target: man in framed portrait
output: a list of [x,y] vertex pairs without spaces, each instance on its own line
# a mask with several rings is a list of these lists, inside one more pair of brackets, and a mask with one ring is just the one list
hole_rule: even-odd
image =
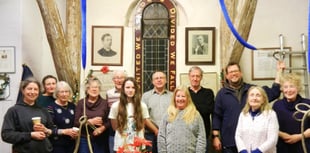
[[205,42],[205,37],[202,35],[198,35],[196,38],[197,42],[195,47],[193,48],[192,53],[194,55],[207,55],[208,53],[208,45],[206,41]]
[[117,53],[116,51],[112,50],[111,45],[112,47],[112,38],[111,34],[107,33],[106,33],[102,35],[101,40],[102,44],[102,48],[96,52],[99,52],[97,53],[104,57],[111,57],[116,55]]

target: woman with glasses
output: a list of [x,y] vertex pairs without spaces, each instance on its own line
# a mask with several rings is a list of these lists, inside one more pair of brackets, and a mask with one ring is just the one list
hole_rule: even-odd
[[[103,99],[100,95],[101,87],[101,82],[96,78],[88,78],[86,85],[86,97],[80,100],[77,105],[76,109],[75,120],[75,126],[80,128],[81,131],[79,147],[79,153],[90,153],[90,147],[93,151],[93,153],[108,153],[108,134],[107,130],[110,126],[109,122],[108,117],[109,110],[107,101]],[[90,139],[86,139],[89,135]]]

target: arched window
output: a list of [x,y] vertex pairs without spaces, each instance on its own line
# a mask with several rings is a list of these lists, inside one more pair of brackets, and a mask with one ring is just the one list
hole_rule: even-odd
[[167,77],[167,88],[171,90],[175,88],[175,33],[175,14],[176,14],[174,6],[169,3],[165,2],[153,2],[147,1],[142,1],[139,5],[138,10],[142,10],[136,13],[136,29],[135,33],[136,39],[136,64],[135,73],[138,84],[140,82],[142,93],[153,88],[152,81],[152,73],[155,71],[162,71],[166,73]]
[[167,70],[168,64],[168,41],[169,31],[168,33],[169,25],[168,10],[160,3],[152,3],[145,8],[143,13],[142,20],[142,35],[143,35],[142,39],[143,49],[142,54],[143,52],[143,83],[142,87],[143,87],[142,91],[146,91],[152,89],[153,87],[152,83],[150,83],[152,80],[151,76],[153,72],[157,70],[165,72],[167,74],[168,68]]

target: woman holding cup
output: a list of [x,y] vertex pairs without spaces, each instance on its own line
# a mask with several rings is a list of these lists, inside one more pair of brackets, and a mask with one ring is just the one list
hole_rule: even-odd
[[[22,94],[21,101],[17,102],[15,105],[8,109],[4,117],[3,122],[1,133],[2,139],[3,141],[8,143],[13,144],[13,153],[50,153],[53,149],[51,144],[48,138],[48,136],[52,134],[52,130],[53,126],[52,120],[50,116],[46,110],[42,108],[37,106],[35,102],[39,95],[40,88],[40,84],[37,80],[32,77],[30,77],[21,82],[20,86],[20,90]],[[38,117],[36,121],[34,117]],[[34,120],[31,119],[34,118]],[[32,123],[35,122],[35,124]]]
[[55,99],[56,99],[54,103],[50,104],[47,108],[49,112],[52,117],[54,123],[55,129],[53,130],[53,134],[51,138],[51,141],[53,145],[53,153],[72,153],[74,149],[75,144],[75,140],[74,140],[78,135],[78,131],[73,129],[74,124],[75,106],[71,101],[73,94],[72,90],[68,83],[64,81],[59,81],[56,85],[55,91],[53,95]]

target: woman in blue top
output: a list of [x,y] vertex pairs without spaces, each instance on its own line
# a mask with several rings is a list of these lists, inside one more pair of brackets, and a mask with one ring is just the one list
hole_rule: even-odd
[[40,94],[37,100],[36,104],[42,107],[46,108],[51,104],[55,102],[55,97],[54,99],[53,94],[54,92],[56,87],[57,79],[56,77],[51,75],[46,75],[42,80],[43,89],[42,94]]
[[[296,105],[302,103],[306,104],[310,106],[310,100],[305,98],[301,97],[299,93],[301,89],[302,84],[300,78],[297,74],[294,73],[284,74],[280,82],[284,98],[274,103],[273,108],[277,114],[279,125],[279,138],[277,146],[277,153],[303,153],[302,144],[301,122],[297,121],[293,116],[296,111]],[[305,122],[304,127],[305,131],[304,133],[306,145],[305,145],[309,153],[310,149],[310,118],[308,117]],[[309,109],[308,107],[304,107],[305,110]]]

